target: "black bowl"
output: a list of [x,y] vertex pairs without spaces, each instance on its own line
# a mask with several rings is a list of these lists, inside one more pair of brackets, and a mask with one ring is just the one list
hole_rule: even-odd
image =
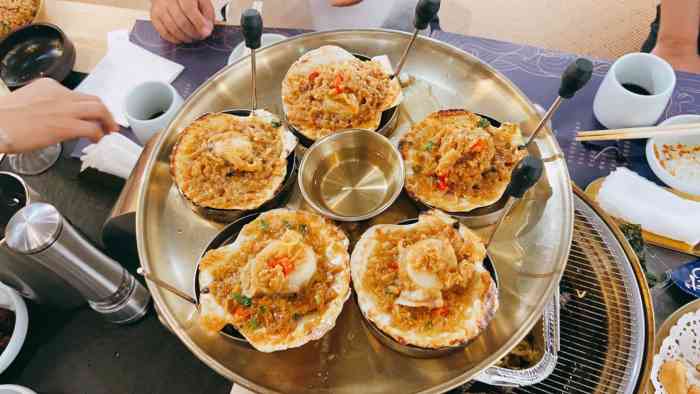
[[59,27],[49,24],[32,24],[14,31],[0,42],[0,77],[10,89],[15,89],[23,86],[38,78],[48,77],[61,82],[69,75],[73,68],[76,58],[76,52],[73,44]]

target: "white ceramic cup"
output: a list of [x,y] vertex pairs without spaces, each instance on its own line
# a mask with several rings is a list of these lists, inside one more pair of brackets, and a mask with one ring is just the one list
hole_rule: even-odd
[[[609,129],[655,125],[667,106],[676,84],[676,76],[671,66],[663,59],[655,55],[644,53],[632,53],[623,56],[613,63],[598,90],[593,103],[593,111],[598,121]],[[633,92],[625,88],[622,84],[634,84],[646,89],[651,95],[644,95]]]
[[149,139],[156,133],[166,128],[178,112],[183,103],[183,99],[171,85],[160,81],[149,81],[136,86],[127,94],[125,103],[126,117],[131,128],[137,138],[141,144],[146,144]]

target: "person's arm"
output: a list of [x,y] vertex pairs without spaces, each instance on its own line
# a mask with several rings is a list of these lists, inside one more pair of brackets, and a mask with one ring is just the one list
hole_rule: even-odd
[[212,33],[215,19],[215,14],[213,5],[211,0],[152,0],[151,11],[151,20],[159,34],[166,40],[174,44],[185,43],[189,43],[207,38]]
[[698,54],[698,36],[700,32],[700,0],[664,0],[661,5],[660,26],[656,46],[652,52],[668,61],[675,69],[693,72],[700,72],[700,58]]
[[96,142],[105,134],[119,129],[111,114],[98,97],[70,91],[51,79],[40,79],[8,95],[0,97],[0,153],[16,153],[29,151],[47,146],[62,141],[79,137],[86,137]]

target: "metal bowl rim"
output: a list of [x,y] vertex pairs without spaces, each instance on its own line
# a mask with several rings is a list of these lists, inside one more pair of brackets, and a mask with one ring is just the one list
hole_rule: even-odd
[[[315,210],[322,215],[338,221],[360,221],[367,220],[380,214],[392,205],[400,195],[403,189],[405,180],[405,169],[403,160],[400,153],[396,147],[387,137],[376,131],[361,129],[346,129],[326,136],[316,141],[312,146],[307,149],[299,166],[297,177],[298,185],[305,202],[306,202]],[[370,212],[359,216],[341,216],[319,206],[309,195],[302,181],[302,174],[304,169],[307,164],[307,160],[312,152],[331,140],[353,134],[364,134],[369,135],[373,138],[376,136],[390,147],[393,154],[397,157],[399,166],[399,176],[400,178],[395,191],[391,197],[384,204]]]

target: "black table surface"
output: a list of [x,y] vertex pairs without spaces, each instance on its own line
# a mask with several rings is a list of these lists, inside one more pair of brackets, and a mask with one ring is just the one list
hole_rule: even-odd
[[[23,385],[43,394],[161,393],[229,393],[232,384],[201,362],[171,333],[162,325],[152,307],[144,319],[131,325],[121,326],[106,322],[95,312],[86,306],[70,311],[57,310],[28,302],[30,322],[26,341],[18,357],[0,377],[0,383]],[[102,248],[100,236],[102,227],[123,185],[123,181],[96,175],[80,174],[80,160],[69,157],[74,144],[65,142],[63,156],[48,172],[35,176],[23,176],[24,180],[47,201],[52,203],[86,238]],[[131,252],[134,244],[103,250],[133,273],[138,265],[138,257]],[[71,87],[79,82],[81,75],[73,75],[66,85]],[[7,161],[0,163],[0,170],[9,171]]]

